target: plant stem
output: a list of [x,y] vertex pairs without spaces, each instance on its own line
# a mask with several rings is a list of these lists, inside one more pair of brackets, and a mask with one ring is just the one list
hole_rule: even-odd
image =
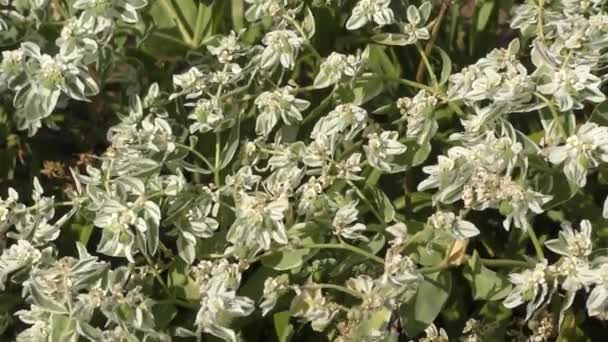
[[381,258],[362,249],[348,244],[336,243],[321,243],[317,244],[305,244],[297,247],[305,249],[336,249],[347,250],[360,255],[364,256],[373,261],[380,264],[384,264],[384,260]]
[[482,265],[490,267],[519,267],[526,268],[530,266],[527,262],[518,260],[506,259],[490,259],[480,258],[479,260],[481,261]]
[[303,30],[301,26],[295,19],[288,15],[284,15],[283,18],[287,20],[289,23],[293,25],[300,34],[305,41],[307,46],[311,51],[318,59],[322,59],[322,57],[318,51],[313,46]]
[[545,259],[542,246],[532,226],[529,226],[527,230],[530,238],[532,242],[538,258],[541,260]]
[[385,223],[385,220],[362,192],[351,180],[347,180],[347,184],[353,188],[354,188],[356,193],[361,200],[368,206],[376,218],[380,223]]
[[194,32],[193,42],[195,46],[199,46],[201,43],[202,35],[204,27],[203,26],[204,6],[203,2],[198,4],[197,13],[197,17]]
[[[414,81],[406,79],[396,78],[398,77],[378,76],[374,75],[374,76],[368,78],[374,78],[388,81],[392,81],[400,83],[404,85],[420,89],[424,89],[432,93],[436,94],[436,90],[433,88],[424,84]],[[366,78],[365,75],[364,78]]]
[[560,134],[563,138],[566,138],[566,132],[561,119],[559,116],[559,114],[550,100],[543,95],[538,92],[535,92],[534,95],[545,102],[545,103],[549,108],[554,119],[557,123]]
[[434,87],[434,92],[439,92],[439,89],[436,75],[428,59],[427,55],[423,49],[422,48],[419,42],[416,42],[416,46],[419,52],[428,72]]
[[182,21],[180,17],[173,6],[172,0],[160,0],[159,2],[163,7],[169,14],[175,22],[182,37],[182,38],[187,45],[191,47],[194,47],[193,43],[193,39],[188,30],[186,26]]
[[220,168],[221,146],[221,134],[220,132],[216,132],[215,155],[215,165],[213,169],[214,173],[214,181],[218,189],[221,187]]
[[187,150],[196,156],[204,162],[211,171],[212,169],[213,171],[214,167],[204,155],[197,151],[193,148],[187,145],[179,143],[175,143],[176,146],[183,148]]
[[[430,54],[435,43],[438,35],[440,26],[447,11],[449,6],[450,1],[442,1],[440,10],[432,29],[431,36],[426,45],[424,50],[426,55]],[[425,71],[425,64],[421,61],[418,66],[416,76],[416,81],[421,82],[423,75]]]

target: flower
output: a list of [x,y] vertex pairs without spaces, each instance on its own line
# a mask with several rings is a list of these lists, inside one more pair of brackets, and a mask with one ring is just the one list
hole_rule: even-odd
[[40,251],[33,246],[26,240],[19,240],[1,254],[0,259],[0,290],[4,291],[6,281],[10,274],[16,271],[36,263],[41,257]]
[[321,289],[313,285],[307,288],[305,284],[304,289],[296,288],[296,295],[293,299],[290,308],[290,313],[295,317],[301,317],[306,321],[311,323],[312,329],[319,332],[324,330],[327,325],[331,322],[338,312],[337,306],[333,303],[328,301],[323,295]]
[[135,24],[140,20],[137,11],[147,6],[147,0],[76,0],[72,5],[75,9],[82,10],[85,16],[100,19],[120,19],[129,24]]
[[346,55],[336,52],[332,52],[321,64],[319,68],[320,69],[313,83],[316,88],[324,88],[334,84],[339,83],[344,76],[354,77],[362,67],[363,59],[360,55]]
[[356,208],[358,201],[351,201],[346,203],[342,203],[336,213],[332,223],[336,234],[347,239],[357,239],[365,241],[369,241],[366,237],[360,233],[366,230],[366,225],[359,223],[353,223],[357,220],[358,212]]
[[279,298],[289,290],[289,277],[287,274],[283,274],[276,277],[267,278],[264,283],[263,300],[259,306],[262,311],[262,315],[265,316],[273,309],[277,302]]
[[280,63],[285,69],[291,69],[294,67],[295,59],[300,48],[304,41],[304,39],[298,36],[296,32],[289,30],[275,30],[266,34],[262,41],[262,43],[266,46],[261,55],[261,67],[265,69],[271,68]]
[[363,147],[366,153],[367,159],[370,165],[382,171],[390,173],[403,171],[405,167],[394,163],[395,156],[403,154],[407,149],[407,147],[398,141],[398,132],[394,131],[382,131],[379,136],[377,133],[371,133],[368,137],[369,140],[367,145]]
[[445,211],[437,211],[428,219],[427,224],[437,231],[440,232],[447,232],[456,239],[467,239],[479,235],[479,231],[474,224],[461,218],[456,216],[454,213]]
[[280,244],[287,244],[288,240],[286,230],[283,221],[285,212],[289,207],[289,203],[287,198],[284,194],[274,198],[264,193],[258,192],[251,195],[242,192],[238,197],[236,210],[235,214],[236,218],[229,230],[226,239],[234,245],[228,252],[242,253],[241,252],[254,254],[262,250],[269,250],[271,246],[271,242],[274,241]]
[[405,38],[401,45],[407,45],[414,44],[421,40],[426,40],[430,38],[430,34],[428,30],[424,25],[428,19],[432,8],[431,2],[426,1],[417,8],[415,5],[409,5],[406,12],[408,23],[400,23],[400,28]]
[[442,328],[438,328],[434,325],[436,324],[431,323],[425,330],[426,337],[419,339],[419,342],[448,342],[449,338],[446,331]]
[[198,102],[186,104],[188,106],[193,106],[194,109],[188,118],[196,121],[189,126],[189,130],[191,134],[198,132],[204,133],[215,129],[219,127],[224,118],[222,107],[220,105],[218,99],[214,97],[211,99],[199,99]]
[[389,25],[395,21],[394,14],[390,7],[390,0],[359,0],[352,12],[352,14],[346,23],[346,28],[349,30],[356,30],[373,21],[380,26]]
[[348,132],[345,134],[344,139],[348,140],[352,138],[367,126],[367,110],[353,104],[342,104],[337,106],[326,116],[321,118],[315,125],[311,133],[311,138],[316,139],[321,135],[328,137],[334,136],[343,132],[350,128]]
[[561,227],[562,229],[559,233],[559,238],[546,241],[545,244],[547,248],[556,253],[564,256],[568,256],[576,258],[584,258],[589,256],[592,251],[592,246],[591,235],[592,227],[589,220],[582,220],[580,223],[581,230],[577,232],[574,231],[570,223],[564,223]]
[[546,153],[550,162],[557,165],[563,164],[563,170],[569,182],[574,186],[583,188],[586,184],[587,169],[598,167],[599,163],[608,161],[608,127],[603,127],[591,122],[587,122],[580,126],[576,134],[567,138],[565,145],[547,147]]
[[264,92],[256,98],[255,103],[260,113],[256,121],[256,134],[267,137],[280,119],[287,125],[291,125],[302,120],[301,111],[305,110],[311,104],[308,101],[297,98],[291,94],[292,88],[288,86],[278,89],[272,92]]
[[528,301],[526,316],[526,320],[530,318],[533,313],[548,299],[549,289],[550,286],[547,280],[547,260],[543,260],[536,264],[535,269],[529,269],[519,273],[511,273],[508,277],[514,286],[510,293],[503,303],[505,307],[512,309]]

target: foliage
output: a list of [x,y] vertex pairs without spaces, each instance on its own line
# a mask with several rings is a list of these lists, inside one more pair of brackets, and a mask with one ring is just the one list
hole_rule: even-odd
[[0,219],[0,339],[22,341],[170,341],[174,340],[381,341],[411,340],[424,341],[588,341],[601,339],[608,313],[608,226],[608,121],[604,88],[608,41],[608,17],[604,0],[453,1],[351,0],[0,0]]

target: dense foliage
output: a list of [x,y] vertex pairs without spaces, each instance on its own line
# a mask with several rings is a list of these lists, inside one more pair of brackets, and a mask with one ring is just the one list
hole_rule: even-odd
[[605,337],[608,308],[608,108],[602,85],[607,78],[608,16],[605,0],[469,0],[0,0],[0,340],[12,341],[426,341],[598,341]]

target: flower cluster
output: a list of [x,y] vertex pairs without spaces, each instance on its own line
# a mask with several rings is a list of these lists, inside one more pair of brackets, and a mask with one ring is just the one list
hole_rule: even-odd
[[[275,332],[278,340],[382,341],[407,337],[421,341],[487,341],[509,334],[522,341],[548,341],[557,336],[574,336],[608,318],[608,260],[601,247],[606,237],[608,166],[608,129],[602,90],[608,61],[608,18],[603,1],[530,0],[513,9],[511,25],[520,35],[495,48],[485,46],[477,61],[459,56],[480,43],[475,36],[492,20],[508,13],[496,3],[485,1],[463,25],[458,15],[467,12],[457,3],[421,1],[410,3],[387,0],[333,0],[157,1],[138,0],[0,1],[0,38],[5,47],[0,64],[0,133],[11,133],[0,141],[0,177],[36,176],[22,169],[39,161],[26,155],[35,142],[11,130],[26,130],[44,140],[51,128],[76,134],[70,122],[84,111],[99,116],[104,142],[96,134],[80,137],[76,147],[91,139],[92,158],[70,162],[69,175],[58,181],[33,177],[33,185],[5,187],[0,199],[0,297],[10,299],[0,305],[0,337],[18,341],[79,340],[104,341],[169,341],[182,338],[204,339],[206,334],[225,341],[257,340]],[[16,167],[4,166],[13,155]]]

